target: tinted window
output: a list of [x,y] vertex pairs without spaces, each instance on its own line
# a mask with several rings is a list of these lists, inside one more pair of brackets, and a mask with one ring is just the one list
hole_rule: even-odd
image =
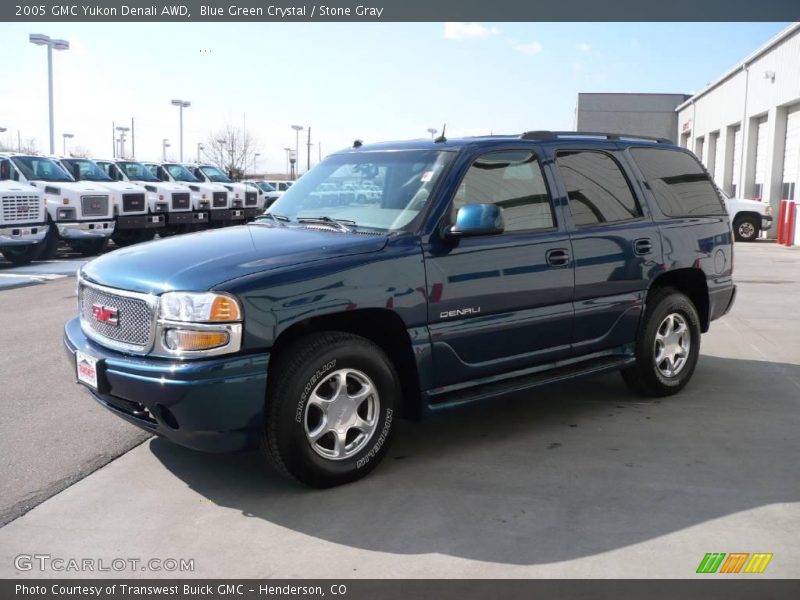
[[466,204],[483,203],[493,203],[503,208],[506,231],[514,231],[553,228],[554,220],[549,196],[542,172],[534,154],[529,151],[503,151],[485,154],[475,161],[466,174],[456,193],[453,204],[453,219],[458,208]]
[[664,215],[673,217],[707,215],[724,215],[726,211],[710,179],[696,159],[687,153],[673,150],[652,148],[632,148],[631,153],[654,194],[657,203]]
[[640,208],[631,190],[627,180],[616,161],[606,154],[593,151],[571,151],[558,154],[556,161],[567,190],[570,209],[574,221],[577,226],[585,226],[629,220],[642,216]]

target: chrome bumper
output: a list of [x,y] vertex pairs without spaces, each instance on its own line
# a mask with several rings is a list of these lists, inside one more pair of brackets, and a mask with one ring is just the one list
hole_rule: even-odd
[[59,234],[63,239],[94,239],[111,236],[114,230],[114,220],[110,221],[76,222],[56,223]]
[[5,227],[0,227],[0,246],[30,245],[42,241],[46,235],[49,229],[48,225],[36,225],[32,226],[27,226]]

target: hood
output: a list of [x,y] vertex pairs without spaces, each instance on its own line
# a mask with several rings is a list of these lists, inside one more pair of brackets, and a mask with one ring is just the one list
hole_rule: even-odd
[[63,191],[78,193],[98,193],[108,195],[109,190],[98,183],[94,182],[82,181],[56,182],[49,182],[37,180],[35,183],[40,189],[51,188],[57,188]]
[[35,194],[40,195],[41,192],[35,187],[27,184],[12,180],[0,180],[0,192],[5,193],[12,192],[17,193],[21,192],[27,194]]
[[167,192],[172,193],[184,193],[192,191],[188,188],[188,184],[181,183],[160,181],[156,182],[138,181],[132,181],[137,185],[145,188],[148,186],[156,188],[159,192],[163,193]]
[[388,237],[384,235],[366,235],[267,225],[252,224],[206,231],[131,246],[105,254],[87,263],[81,270],[82,276],[99,284],[121,289],[157,294],[172,290],[201,291],[212,289],[225,281],[281,267],[327,259],[380,251],[385,245]]

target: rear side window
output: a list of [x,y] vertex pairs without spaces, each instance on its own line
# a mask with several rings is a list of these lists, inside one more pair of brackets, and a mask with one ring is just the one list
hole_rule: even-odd
[[642,217],[642,212],[632,192],[626,177],[615,160],[605,153],[594,151],[569,151],[557,154],[556,162],[567,190],[571,215],[576,226],[589,226],[598,224],[625,221]]
[[678,217],[725,215],[726,211],[710,179],[697,160],[688,153],[674,150],[651,148],[632,148],[630,151],[654,195],[659,208],[665,216]]
[[494,203],[503,209],[506,232],[547,229],[555,227],[550,198],[541,168],[534,154],[527,150],[489,152],[483,155],[474,162],[465,175],[455,195],[453,203],[453,217],[462,205],[477,203]]

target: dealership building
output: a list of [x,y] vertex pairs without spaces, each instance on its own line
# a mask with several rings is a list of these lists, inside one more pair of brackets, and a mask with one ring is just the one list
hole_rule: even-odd
[[[674,108],[675,124],[672,134],[659,136],[678,141],[681,145],[694,151],[701,159],[719,186],[732,196],[759,199],[772,205],[773,214],[778,214],[780,199],[800,201],[798,186],[800,181],[800,24],[795,22],[699,92],[678,102]],[[643,127],[642,115],[674,100],[679,94],[580,94],[576,115],[576,127],[583,129],[653,135],[654,127]],[[601,102],[616,109],[607,113],[597,110],[582,112],[582,97],[592,97],[594,104]],[[664,116],[656,111],[653,121],[659,130],[663,130]],[[775,225],[768,236],[775,237]],[[628,99],[625,103],[619,102],[620,96]]]

